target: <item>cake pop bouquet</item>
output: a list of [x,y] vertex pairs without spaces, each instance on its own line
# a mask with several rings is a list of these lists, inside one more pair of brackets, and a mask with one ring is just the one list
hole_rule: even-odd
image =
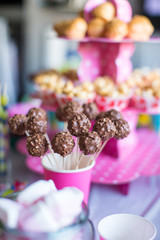
[[81,105],[77,102],[72,101],[65,104],[58,108],[56,112],[56,115],[59,120],[65,122],[65,127],[64,131],[56,133],[50,140],[47,134],[47,114],[42,108],[31,108],[26,116],[21,114],[12,116],[8,121],[10,129],[13,134],[21,135],[26,134],[27,137],[26,146],[29,155],[43,159],[46,157],[50,163],[50,166],[54,169],[59,169],[68,170],[81,168],[81,163],[84,158],[86,162],[85,166],[89,166],[99,155],[109,139],[114,138],[119,140],[127,137],[130,132],[130,129],[127,121],[123,117],[121,113],[114,109],[104,112],[99,112],[95,103],[89,103]]

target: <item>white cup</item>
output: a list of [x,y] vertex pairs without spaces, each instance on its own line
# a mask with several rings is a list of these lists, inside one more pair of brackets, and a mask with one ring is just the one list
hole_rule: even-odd
[[156,234],[156,228],[153,223],[152,223],[148,220],[140,216],[129,214],[115,214],[106,217],[101,220],[98,225],[98,230],[100,237],[101,240],[152,240],[155,238]]

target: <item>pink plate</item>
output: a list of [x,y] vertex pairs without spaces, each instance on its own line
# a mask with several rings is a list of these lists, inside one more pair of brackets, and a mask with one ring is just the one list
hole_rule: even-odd
[[[114,159],[108,156],[101,154],[97,161],[95,166],[93,170],[92,178],[92,182],[96,183],[107,184],[120,184],[127,183],[141,176],[149,176],[156,175],[160,174],[160,145],[159,136],[154,132],[150,130],[145,129],[141,129],[137,131],[138,142],[137,140],[137,145],[135,145],[131,151],[130,148],[124,148],[121,155],[118,159]],[[43,169],[39,158],[28,157],[26,160],[27,165],[31,170],[41,174],[43,174]]]

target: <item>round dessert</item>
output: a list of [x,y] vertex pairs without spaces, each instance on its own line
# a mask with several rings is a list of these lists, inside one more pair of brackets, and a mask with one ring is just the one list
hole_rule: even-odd
[[91,20],[88,24],[87,35],[91,37],[103,37],[103,34],[105,29],[106,21],[104,19],[100,18],[95,18]]
[[91,123],[90,121],[85,114],[75,114],[68,122],[68,129],[70,133],[74,136],[79,137],[84,134],[88,132],[91,127]]
[[8,120],[9,127],[12,133],[18,135],[24,135],[25,133],[26,128],[27,118],[25,115],[21,114],[16,114]]
[[127,36],[128,34],[128,27],[127,23],[124,22],[116,18],[106,24],[104,32],[104,37],[109,38],[116,40],[121,40]]
[[26,131],[27,129],[28,133],[32,135],[33,134],[38,133],[42,133],[42,134],[46,133],[47,129],[47,122],[46,120],[41,118],[41,117],[34,116],[29,118],[28,118],[26,126]]
[[83,112],[89,119],[90,120],[95,120],[97,116],[98,112],[98,109],[96,104],[94,103],[86,103],[88,104],[83,104]]
[[114,138],[118,139],[116,140],[122,139],[128,136],[130,132],[130,129],[127,121],[123,119],[119,119],[114,121],[113,120],[116,130],[116,132]]
[[112,122],[113,120],[122,119],[123,118],[121,113],[118,111],[114,109],[112,109],[110,110],[105,112],[101,112],[97,117],[96,119],[99,120],[97,119],[105,118],[109,118]]
[[95,17],[101,18],[107,21],[111,21],[115,16],[116,12],[115,8],[113,4],[107,1],[107,2],[101,4],[95,8],[93,10],[91,13],[92,16]]
[[31,108],[28,112],[26,116],[29,118],[32,117],[36,117],[34,116],[39,117],[43,119],[47,120],[47,115],[45,110],[41,108]]
[[60,132],[56,134],[55,135],[52,140],[51,143],[53,149],[55,153],[57,153],[64,157],[68,155],[73,151],[75,144],[74,140],[70,133],[68,132]]
[[67,121],[66,116],[64,113],[64,105],[63,105],[59,107],[58,107],[55,114],[56,114],[56,118],[60,121],[64,122]]
[[152,34],[154,30],[154,28],[152,24],[148,18],[144,16],[136,15],[132,18],[132,19],[128,25],[128,37],[134,40],[139,41],[145,41],[149,39]]
[[102,143],[102,141],[100,137],[97,132],[91,131],[83,135],[79,138],[79,145],[80,149],[85,155],[94,154],[94,153],[99,151],[101,147]]
[[68,24],[64,31],[64,35],[69,38],[72,39],[81,39],[85,37],[87,29],[87,23],[83,18],[79,17],[78,17],[74,19],[73,19],[69,25]]
[[36,157],[40,157],[42,156],[47,152],[48,148],[48,144],[45,137],[41,134],[36,133],[36,134],[28,136],[27,139],[26,146],[28,153],[32,156]]
[[63,114],[66,119],[67,122],[70,118],[72,118],[73,115],[79,113],[83,113],[83,108],[79,103],[75,101],[70,101],[72,102],[68,102],[64,105],[63,110]]
[[94,126],[93,127],[93,131],[96,131],[98,133],[102,140],[108,140],[113,137],[114,137],[115,133],[116,133],[116,129],[113,122],[108,118],[104,118],[97,120]]

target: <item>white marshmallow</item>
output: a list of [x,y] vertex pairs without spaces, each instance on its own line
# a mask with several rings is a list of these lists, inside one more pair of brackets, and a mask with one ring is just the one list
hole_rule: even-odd
[[71,187],[67,187],[63,189],[50,194],[46,196],[44,200],[50,209],[54,218],[59,224],[59,226],[60,228],[68,225],[72,223],[73,223],[74,219],[80,214],[82,210],[82,206],[83,198],[84,196],[82,192],[76,188]]
[[50,210],[47,206],[43,201],[40,201],[35,204],[29,207],[28,207],[22,211],[19,220],[19,225],[20,229],[22,229],[26,231],[40,232],[55,231],[58,229],[58,223],[53,219],[52,214]]
[[6,226],[10,228],[17,228],[18,220],[20,213],[20,212],[23,208],[20,204],[14,201],[9,199],[1,198],[0,201],[0,219],[4,224]]
[[30,205],[38,200],[42,198],[48,194],[57,190],[55,186],[55,185],[52,180],[47,180],[49,181],[44,180],[40,180],[32,184],[22,191],[19,195],[17,199],[17,201],[27,206],[28,205]]

